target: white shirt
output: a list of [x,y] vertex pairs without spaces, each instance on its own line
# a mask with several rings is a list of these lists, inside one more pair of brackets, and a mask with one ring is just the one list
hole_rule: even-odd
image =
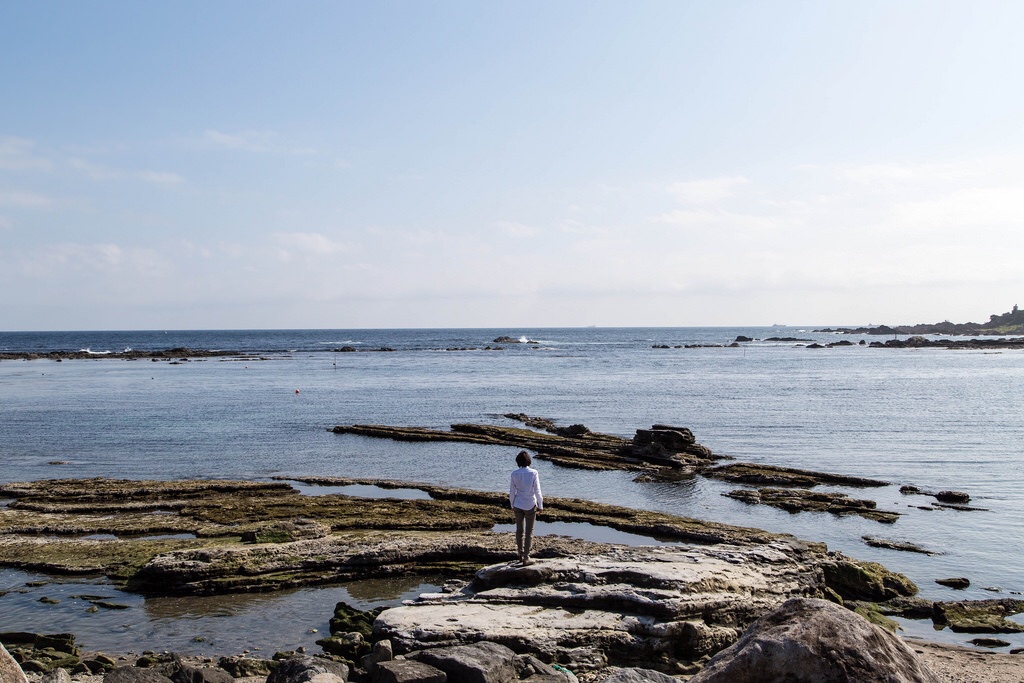
[[543,498],[539,480],[539,473],[531,467],[527,466],[518,468],[512,472],[511,477],[509,496],[511,507],[525,510],[529,510],[535,507],[539,510],[543,510]]

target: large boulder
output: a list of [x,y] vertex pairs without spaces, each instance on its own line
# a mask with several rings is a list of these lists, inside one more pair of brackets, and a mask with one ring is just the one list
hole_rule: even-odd
[[122,666],[114,669],[106,673],[103,678],[103,683],[172,683],[170,678],[155,670],[150,668],[141,668],[129,666]]
[[415,660],[445,672],[449,683],[512,683],[519,680],[513,664],[515,653],[510,649],[500,644],[489,642],[479,642],[471,645],[427,649],[415,654]]
[[631,667],[629,668],[616,668],[606,678],[602,679],[600,683],[678,683],[678,679],[658,671],[644,668]]
[[347,680],[349,672],[348,668],[345,664],[325,659],[306,656],[298,656],[279,662],[269,676],[266,683],[340,683]]
[[547,662],[558,662],[573,671],[594,671],[611,665],[657,667],[672,673],[692,673],[689,663],[711,655],[734,642],[743,628],[793,595],[820,595],[821,572],[810,557],[783,543],[747,547],[731,546],[608,547],[602,554],[542,559],[526,571],[499,564],[479,571],[471,584],[460,592],[422,595],[418,601],[383,611],[375,621],[373,639],[389,638],[399,654],[427,648],[441,648],[483,641],[502,644],[517,652],[530,652]]
[[27,679],[24,672],[16,661],[8,652],[2,643],[0,643],[0,683],[27,683]]
[[858,683],[866,681],[881,683],[938,683],[938,679],[899,638],[872,624],[851,611],[825,600],[794,597],[754,623],[737,642],[711,659],[701,673],[691,679],[691,683]]
[[233,683],[234,677],[225,670],[221,668],[205,667],[201,668],[191,666],[183,662],[179,657],[175,657],[174,662],[170,665],[169,676],[174,683]]
[[418,661],[408,659],[396,660],[379,662],[371,675],[371,683],[446,683],[446,673],[432,666]]

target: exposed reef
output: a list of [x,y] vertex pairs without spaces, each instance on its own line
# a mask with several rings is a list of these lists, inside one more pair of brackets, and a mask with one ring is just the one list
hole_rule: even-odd
[[831,485],[857,487],[886,487],[889,483],[881,480],[837,474],[759,464],[743,463],[733,463],[708,470],[703,473],[707,476],[732,482],[763,486],[809,487],[820,485]]
[[247,360],[263,360],[259,356],[237,351],[221,350],[194,349],[183,347],[178,347],[162,350],[139,350],[127,349],[123,351],[99,352],[94,352],[87,350],[73,350],[38,352],[0,352],[0,360],[37,360],[44,359],[56,361],[79,359],[111,359],[134,360],[150,359],[154,361],[185,361],[198,358],[229,357],[243,357]]
[[[103,574],[134,590],[147,593],[207,593],[274,590],[283,587],[333,582],[364,576],[368,570],[378,575],[437,572],[472,573],[479,565],[515,557],[510,535],[488,531],[495,525],[514,521],[503,494],[374,480],[312,478],[306,482],[330,485],[367,484],[425,490],[430,499],[367,498],[337,494],[306,497],[284,482],[73,480],[48,480],[0,485],[0,495],[15,499],[0,511],[0,565],[63,574]],[[702,544],[761,544],[788,537],[759,530],[577,500],[551,498],[544,509],[545,520],[594,524],[675,541]],[[549,544],[548,552],[577,547],[586,542],[562,540]],[[89,538],[97,534],[113,535],[111,539]]]
[[642,471],[662,476],[667,479],[677,478],[682,473],[692,473],[722,458],[697,442],[690,429],[657,424],[646,430],[639,430],[633,439],[593,432],[582,425],[558,427],[551,421],[519,414],[505,414],[506,418],[524,423],[528,428],[478,424],[452,424],[450,431],[413,427],[399,427],[379,425],[340,425],[333,428],[335,434],[350,434],[403,441],[440,441],[512,446],[536,451],[539,457],[563,466],[594,470],[623,470]]
[[875,501],[853,498],[841,493],[825,493],[809,490],[816,486],[883,487],[890,483],[876,479],[751,463],[719,463],[732,458],[713,453],[709,448],[697,442],[691,430],[685,427],[656,424],[649,429],[637,429],[632,439],[595,432],[580,424],[560,427],[551,420],[518,413],[507,413],[504,418],[525,424],[528,428],[477,424],[453,424],[448,431],[427,428],[366,425],[335,426],[332,432],[405,441],[447,441],[519,447],[534,450],[538,458],[548,460],[560,466],[594,470],[633,470],[641,481],[673,481],[697,475],[754,486],[724,494],[748,503],[771,505],[792,512],[823,511],[839,515],[853,514],[884,523],[894,522],[900,513],[878,510]]
[[[438,648],[485,642],[537,659],[530,672],[555,664],[583,673],[607,672],[611,666],[641,666],[675,674],[695,674],[711,656],[737,642],[745,629],[792,598],[825,598],[885,626],[889,614],[931,620],[939,627],[973,633],[1012,632],[1023,628],[1006,617],[1024,610],[1024,600],[996,600],[935,603],[915,598],[917,587],[903,575],[784,534],[570,499],[551,498],[545,507],[545,520],[590,523],[673,541],[671,545],[630,547],[557,536],[538,538],[535,565],[514,564],[514,535],[490,531],[494,524],[511,522],[506,495],[387,480],[311,477],[293,480],[322,486],[373,485],[385,490],[417,488],[429,499],[369,498],[339,494],[303,495],[286,482],[51,480],[0,485],[0,495],[12,501],[0,511],[0,566],[29,568],[52,573],[105,573],[122,587],[149,595],[214,594],[334,583],[368,576],[427,575],[444,577],[444,591],[377,613],[367,614],[339,606],[331,623],[331,635],[318,641],[328,657],[343,661],[357,681],[368,681],[382,642],[420,663],[442,654]],[[80,660],[72,637],[62,637],[61,648],[47,654],[48,637],[7,635],[21,660],[46,671],[58,665],[102,671],[106,660]],[[119,609],[119,605],[94,597],[93,608]],[[97,533],[111,534],[109,541],[86,538]],[[170,532],[187,538],[153,538]]]
[[891,524],[899,518],[899,513],[877,510],[875,501],[863,499],[855,499],[845,494],[832,492],[812,492],[790,489],[761,488],[735,490],[722,495],[751,504],[763,504],[778,508],[792,513],[809,511],[826,512],[839,516],[856,515],[879,522]]

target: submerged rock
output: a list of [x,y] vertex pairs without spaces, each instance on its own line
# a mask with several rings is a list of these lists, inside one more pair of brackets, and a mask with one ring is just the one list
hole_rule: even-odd
[[720,466],[705,472],[706,476],[733,482],[764,486],[811,487],[825,484],[858,487],[881,487],[889,484],[884,481],[860,477],[761,464],[743,463],[734,463]]
[[904,541],[898,541],[874,537],[865,535],[861,539],[869,546],[907,552],[913,552],[928,555],[933,555],[937,553],[928,550],[916,544]]
[[785,510],[792,513],[809,511],[824,512],[839,516],[856,515],[872,520],[884,523],[893,523],[900,517],[899,513],[877,510],[875,501],[863,499],[855,499],[845,494],[836,492],[818,492],[800,489],[759,488],[761,489],[741,489],[722,494],[727,497],[733,498],[751,504],[763,504]]

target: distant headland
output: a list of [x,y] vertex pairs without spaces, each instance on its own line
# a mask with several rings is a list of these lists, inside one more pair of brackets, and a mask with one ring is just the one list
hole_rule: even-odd
[[892,326],[884,325],[854,328],[828,328],[815,331],[848,334],[888,335],[916,335],[933,334],[966,336],[989,335],[1015,335],[1024,334],[1024,311],[1019,310],[1015,304],[1009,312],[1001,314],[993,314],[986,323],[967,322],[963,323],[954,323],[947,321],[931,324],[921,324]]

